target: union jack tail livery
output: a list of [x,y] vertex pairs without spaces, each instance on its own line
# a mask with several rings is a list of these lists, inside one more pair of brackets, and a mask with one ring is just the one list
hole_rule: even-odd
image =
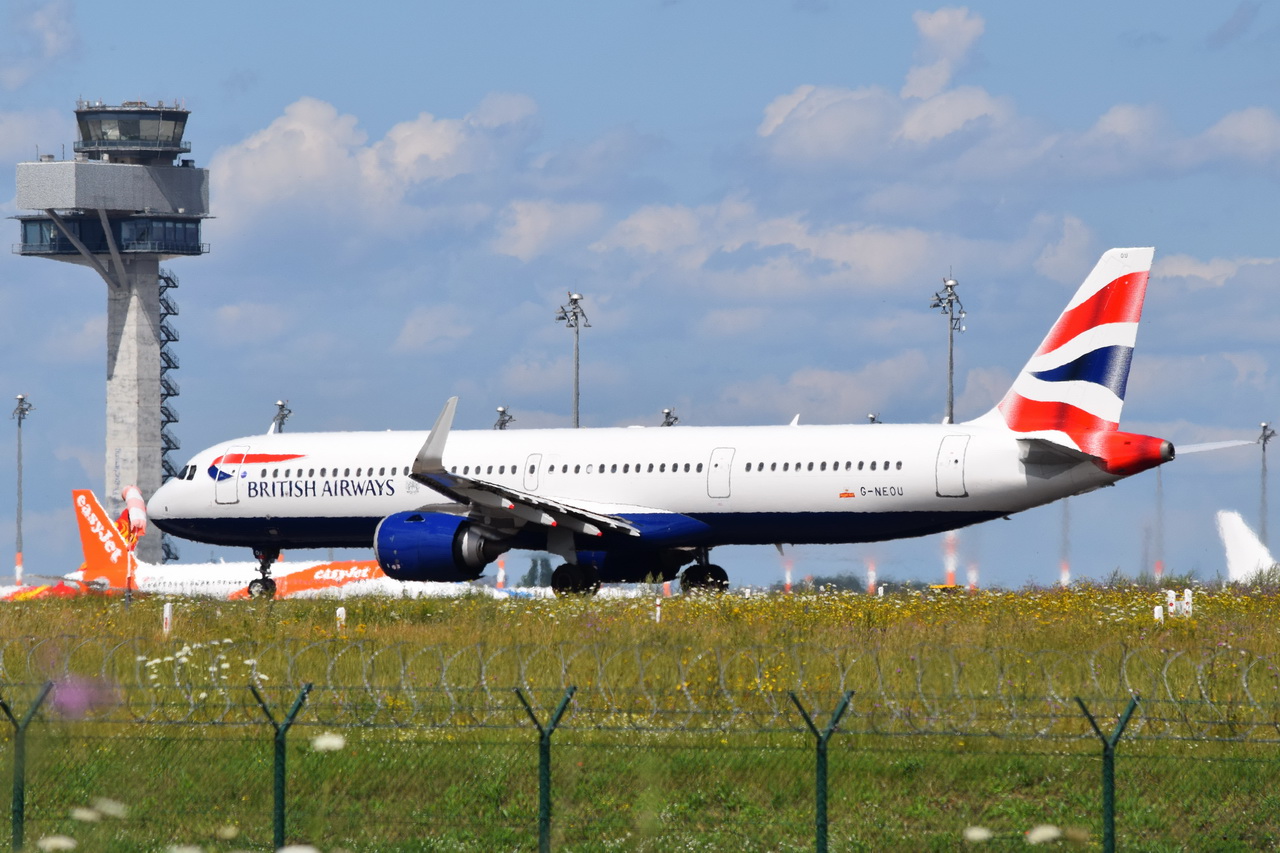
[[991,415],[998,414],[1012,431],[1094,457],[1108,473],[1132,474],[1172,459],[1172,446],[1160,439],[1118,431],[1133,351],[1154,252],[1153,248],[1116,248],[1103,255]]

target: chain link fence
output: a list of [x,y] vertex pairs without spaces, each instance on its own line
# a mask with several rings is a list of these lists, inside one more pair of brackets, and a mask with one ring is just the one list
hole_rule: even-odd
[[[1019,845],[1028,829],[1047,823],[1070,842],[1128,850],[1257,849],[1280,845],[1280,797],[1271,781],[1280,742],[1280,711],[1271,661],[1238,649],[1160,655],[1111,646],[1070,655],[1025,655],[1015,649],[843,650],[800,646],[763,650],[655,654],[646,647],[595,645],[561,649],[419,648],[340,642],[292,645],[57,639],[0,646],[0,697],[10,715],[1,744],[13,775],[12,827],[16,850],[61,833],[91,850],[162,850],[179,841],[208,851],[261,850],[304,841],[322,850],[812,850],[954,849],[974,826]],[[1113,807],[1104,807],[1105,739],[1114,738]]]

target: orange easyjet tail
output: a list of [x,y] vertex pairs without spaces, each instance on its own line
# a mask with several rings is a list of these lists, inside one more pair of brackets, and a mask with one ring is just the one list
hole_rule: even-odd
[[91,588],[126,589],[132,586],[136,567],[136,557],[116,526],[112,522],[91,490],[73,490],[73,502],[84,555],[83,582]]

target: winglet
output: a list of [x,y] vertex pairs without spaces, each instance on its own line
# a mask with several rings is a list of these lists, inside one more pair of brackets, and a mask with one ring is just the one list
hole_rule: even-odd
[[429,435],[414,461],[412,472],[413,477],[444,473],[443,456],[444,447],[450,430],[456,409],[458,396],[449,398],[437,419]]

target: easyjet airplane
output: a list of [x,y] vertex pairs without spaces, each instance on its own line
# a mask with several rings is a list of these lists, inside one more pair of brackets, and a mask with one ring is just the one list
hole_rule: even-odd
[[[145,534],[146,522],[138,495],[136,507],[128,500],[131,487],[125,490],[126,512],[113,523],[91,490],[73,490],[73,500],[85,561],[81,569],[52,584],[11,588],[2,595],[7,601],[89,594],[118,594],[127,589],[144,594],[166,594],[234,599],[250,597],[245,577],[253,572],[253,563],[229,563],[154,565],[137,561],[133,550],[138,536]],[[375,561],[306,562],[276,562],[277,596],[281,598],[353,597],[360,596],[419,597],[453,593],[453,585],[409,584],[387,577]]]
[[371,546],[386,575],[404,581],[461,581],[473,579],[507,549],[544,549],[564,559],[551,581],[556,592],[595,592],[600,583],[674,579],[679,570],[684,588],[726,587],[728,574],[708,558],[713,547],[732,544],[857,543],[927,535],[1004,516],[1107,485],[1174,458],[1170,441],[1118,430],[1153,248],[1112,249],[1103,255],[998,405],[979,419],[959,424],[635,428],[451,431],[457,398],[449,399],[430,432],[275,433],[230,440],[199,453],[149,500],[148,515],[161,530],[196,541],[255,548],[262,577],[251,584],[255,594],[270,594],[275,556],[283,548]]

